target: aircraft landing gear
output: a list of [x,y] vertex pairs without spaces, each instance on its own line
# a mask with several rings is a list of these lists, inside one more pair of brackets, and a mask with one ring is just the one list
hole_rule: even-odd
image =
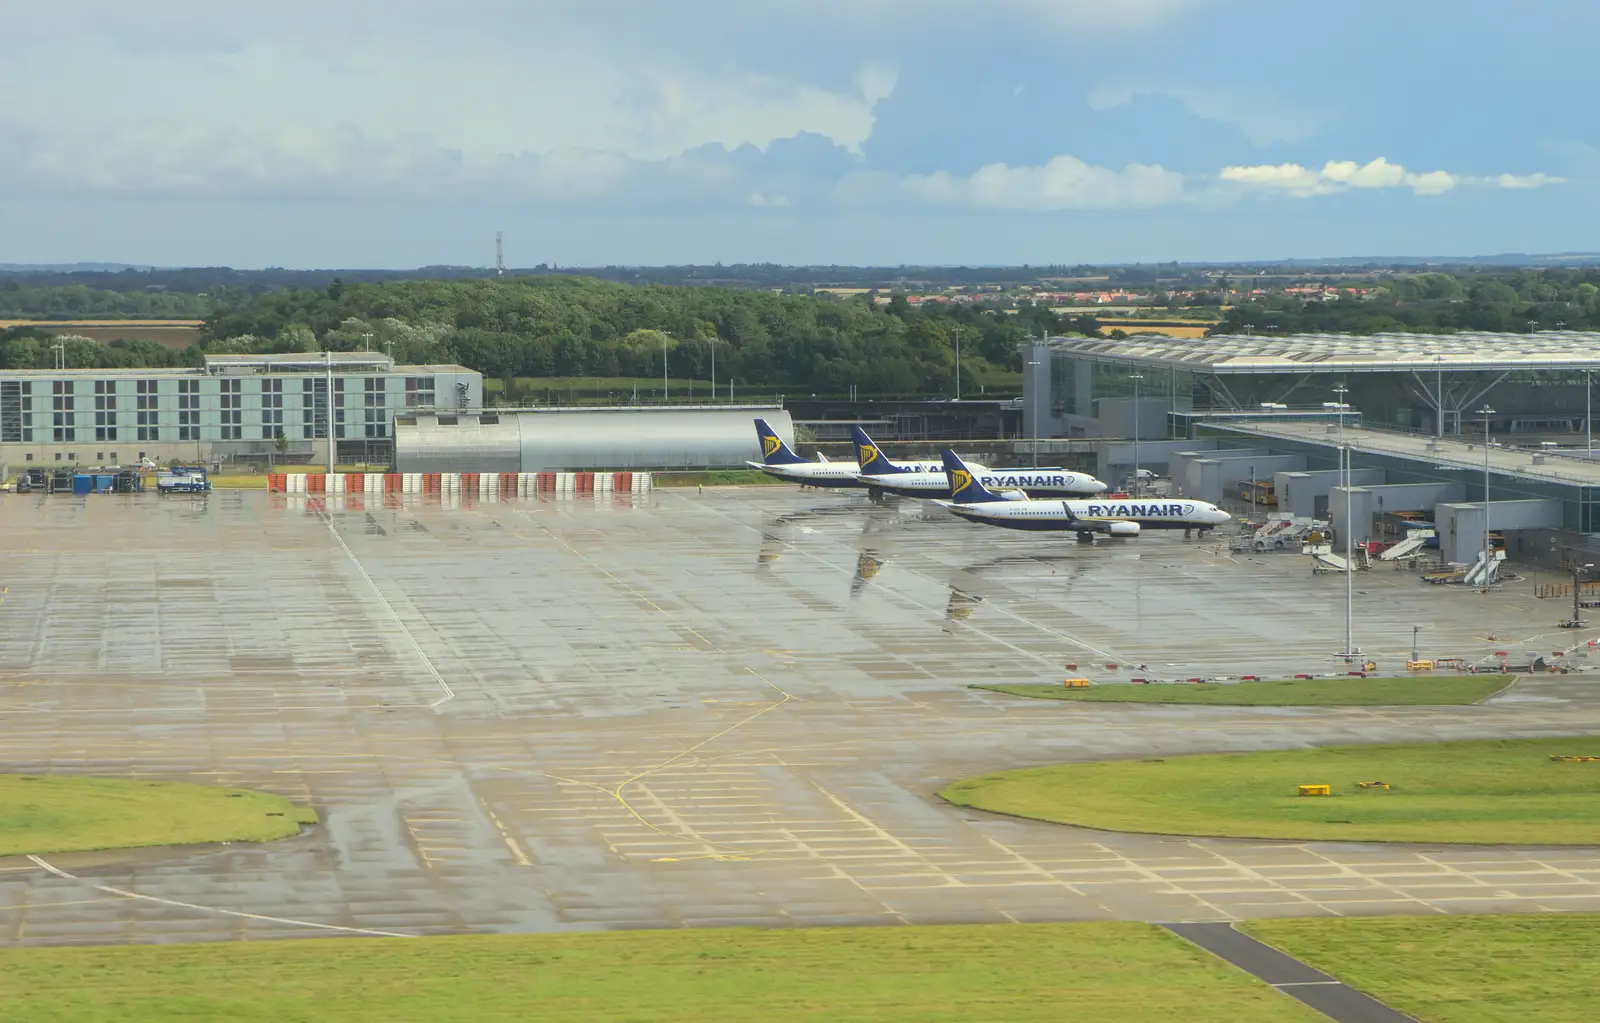
[[882,489],[874,488],[868,488],[868,494],[869,500],[875,503],[882,503],[885,498],[885,493]]
[[1084,531],[1080,530],[1076,534],[1077,543],[1093,543],[1095,538],[1094,533],[1090,531]]

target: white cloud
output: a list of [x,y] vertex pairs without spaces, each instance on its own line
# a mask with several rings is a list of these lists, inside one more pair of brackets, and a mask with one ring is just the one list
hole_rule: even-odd
[[1504,173],[1485,179],[1485,183],[1497,188],[1508,189],[1536,189],[1550,185],[1564,183],[1566,179],[1539,173],[1516,175]]
[[1278,142],[1300,142],[1314,135],[1328,119],[1325,113],[1304,108],[1282,99],[1265,87],[1240,88],[1172,82],[1112,82],[1097,86],[1085,98],[1092,109],[1106,111],[1129,105],[1140,96],[1165,96],[1177,100],[1194,116],[1235,125],[1252,144],[1263,146]]
[[1221,181],[1251,188],[1279,191],[1298,196],[1322,195],[1350,189],[1381,189],[1408,188],[1420,196],[1441,195],[1463,185],[1507,189],[1530,189],[1563,183],[1565,179],[1540,173],[1519,176],[1508,174],[1486,177],[1463,175],[1440,170],[1416,173],[1379,156],[1363,165],[1353,161],[1327,161],[1319,171],[1293,163],[1224,167],[1218,176]]
[[780,209],[789,208],[792,204],[786,196],[780,194],[766,195],[755,191],[747,197],[747,203],[751,206],[759,208],[771,208]]
[[846,201],[869,203],[891,201],[952,208],[1039,212],[1102,208],[1150,207],[1183,199],[1184,175],[1155,165],[1130,164],[1119,170],[1091,165],[1071,155],[1059,155],[1042,165],[1013,167],[1001,162],[985,165],[965,177],[944,172],[896,177],[879,174],[852,175],[841,182],[837,195]]

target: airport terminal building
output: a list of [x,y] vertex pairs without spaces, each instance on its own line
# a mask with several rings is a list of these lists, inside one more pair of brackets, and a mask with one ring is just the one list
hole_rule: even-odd
[[[1168,472],[1189,497],[1239,504],[1245,481],[1270,482],[1281,512],[1330,519],[1342,530],[1346,506],[1357,539],[1375,538],[1398,512],[1417,512],[1436,524],[1448,561],[1464,561],[1482,547],[1485,527],[1506,537],[1509,557],[1541,561],[1570,561],[1576,549],[1600,555],[1599,462],[1594,459],[1592,374],[1600,365],[1600,333],[1557,331],[1528,334],[1223,336],[1195,339],[1137,337],[1121,341],[1055,338],[1028,346],[1023,425],[1047,437],[1096,438],[1102,478],[1120,480],[1134,465]],[[1341,446],[1350,450],[1352,476],[1348,501],[1337,476]]]
[[482,374],[456,365],[400,366],[383,354],[338,352],[276,355],[208,355],[200,368],[130,369],[0,370],[0,462],[16,470],[32,465],[129,464],[146,457],[158,462],[325,458],[330,428],[342,463],[388,464],[393,456],[392,422],[396,414],[420,409],[479,410],[483,401]]

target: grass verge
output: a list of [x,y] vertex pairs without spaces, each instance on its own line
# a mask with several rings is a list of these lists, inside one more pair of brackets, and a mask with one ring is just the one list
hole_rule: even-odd
[[1247,706],[1346,706],[1461,705],[1476,703],[1506,688],[1516,676],[1482,674],[1466,676],[1367,678],[1320,680],[1251,681],[1226,684],[1110,684],[1077,689],[1045,684],[997,684],[972,687],[1021,697],[1084,702],[1142,703]]
[[622,1021],[873,1021],[990,1020],[1092,1023],[1183,1018],[1188,1023],[1312,1022],[1318,1015],[1202,951],[1150,925],[1129,923],[1047,925],[644,931],[572,935],[532,935],[0,950],[0,1018],[42,1023],[57,1021],[220,1019],[243,1021],[454,1021],[505,1020]]
[[295,835],[303,823],[316,823],[315,812],[277,796],[252,791],[182,783],[67,776],[0,775],[0,856],[232,841],[267,841]]
[[[1600,763],[1557,763],[1552,755],[1600,755],[1600,739],[1569,738],[1336,747],[1048,766],[982,775],[954,783],[939,794],[954,804],[1025,817],[1115,831],[1279,839],[1498,844],[1600,845]],[[1297,785],[1330,784],[1331,797],[1297,797]],[[1369,780],[1389,783],[1389,790],[1359,788]]]
[[1241,926],[1245,931],[1304,960],[1401,1011],[1429,1023],[1485,1023],[1513,1020],[1547,1023],[1586,1023],[1600,1018],[1600,960],[1593,955],[1593,940],[1600,931],[1600,915],[1559,913],[1539,915],[1360,918],[1253,921]]

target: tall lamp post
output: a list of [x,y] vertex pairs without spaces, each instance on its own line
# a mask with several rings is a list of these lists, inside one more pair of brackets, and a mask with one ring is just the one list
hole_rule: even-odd
[[[1034,372],[1034,398],[1030,428],[1032,436],[1033,464],[1038,466],[1038,412],[1041,398],[1038,374]],[[1040,360],[1034,359],[1025,363],[1030,370],[1036,369],[1042,364]]]
[[1434,361],[1436,372],[1436,428],[1435,433],[1437,439],[1442,439],[1443,435],[1444,408],[1442,393],[1442,371],[1443,355],[1435,354]]
[[1572,625],[1573,629],[1588,624],[1582,619],[1580,594],[1582,575],[1595,567],[1592,563],[1580,564],[1574,563],[1573,572],[1573,589],[1574,607]]
[[1490,514],[1490,417],[1496,412],[1486,404],[1478,411],[1484,418],[1484,571],[1482,592],[1489,593],[1492,556]]
[[1341,478],[1345,496],[1345,511],[1344,526],[1346,554],[1345,558],[1346,590],[1346,641],[1344,655],[1345,662],[1350,663],[1355,655],[1353,636],[1353,512],[1350,479],[1351,475],[1350,452],[1343,435],[1343,423],[1345,412],[1350,407],[1344,400],[1349,388],[1341,384],[1333,388],[1339,399],[1336,404],[1338,415],[1338,437],[1341,466]]
[[1139,446],[1140,440],[1140,383],[1143,378],[1142,374],[1135,373],[1130,376],[1134,386],[1134,410],[1133,425],[1134,429],[1133,448],[1134,469],[1133,474],[1133,495],[1136,499],[1141,495],[1140,456]]
[[663,400],[665,405],[668,397],[669,382],[668,377],[668,340],[671,336],[670,332],[662,331],[663,341]]

